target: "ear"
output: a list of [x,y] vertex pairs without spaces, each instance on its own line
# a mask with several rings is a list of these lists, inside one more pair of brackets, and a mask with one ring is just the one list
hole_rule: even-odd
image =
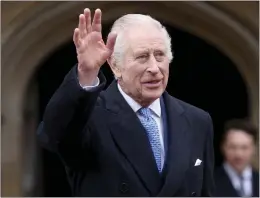
[[112,71],[116,77],[117,79],[121,77],[121,72],[117,65],[116,64],[115,59],[114,58],[110,56],[108,60],[107,58],[107,61]]

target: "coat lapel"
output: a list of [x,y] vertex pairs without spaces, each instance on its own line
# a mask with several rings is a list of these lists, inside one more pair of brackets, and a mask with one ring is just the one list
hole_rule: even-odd
[[110,131],[115,142],[119,149],[134,169],[146,188],[149,190],[152,195],[156,195],[160,189],[161,183],[159,172],[158,172],[149,141],[146,135],[146,132],[135,113],[125,100],[119,91],[117,85],[115,80],[106,91],[105,94],[106,108],[111,111],[116,115],[110,118],[109,124]]
[[222,179],[221,182],[222,191],[225,192],[221,194],[225,194],[230,197],[239,197],[238,191],[235,189],[226,171],[225,170],[223,165],[222,165],[220,170],[220,174],[222,177],[220,178]]
[[168,150],[165,163],[165,181],[163,186],[158,196],[170,195],[174,195],[182,183],[185,176],[185,172],[188,168],[190,156],[190,148],[191,134],[189,134],[190,128],[189,122],[186,118],[184,113],[184,109],[177,103],[177,101],[166,92],[163,95],[167,115],[168,133]]

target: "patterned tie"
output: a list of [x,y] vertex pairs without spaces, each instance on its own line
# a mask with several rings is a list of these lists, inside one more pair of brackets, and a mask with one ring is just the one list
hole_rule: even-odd
[[153,119],[151,114],[152,114],[151,110],[148,108],[142,108],[139,110],[140,116],[141,114],[140,120],[146,131],[149,139],[150,143],[155,159],[159,172],[161,172],[161,146],[160,142],[159,131],[156,121]]

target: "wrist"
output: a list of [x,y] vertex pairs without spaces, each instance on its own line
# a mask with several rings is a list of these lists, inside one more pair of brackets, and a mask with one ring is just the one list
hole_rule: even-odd
[[84,86],[92,86],[95,81],[96,81],[98,74],[99,70],[94,70],[94,71],[92,70],[88,71],[84,70],[84,71],[78,68],[78,79],[80,84]]

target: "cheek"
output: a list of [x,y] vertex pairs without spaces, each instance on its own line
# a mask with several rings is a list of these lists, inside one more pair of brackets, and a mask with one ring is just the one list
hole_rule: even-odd
[[226,151],[226,157],[228,158],[232,158],[234,155],[231,151],[227,150],[229,151]]
[[169,65],[167,61],[167,63],[163,62],[160,66],[159,64],[159,68],[161,72],[163,75],[168,76],[169,72]]
[[164,77],[164,84],[167,84],[169,75],[169,67],[163,67],[161,70],[161,72]]
[[136,65],[132,67],[125,70],[124,75],[124,80],[127,85],[128,83],[128,88],[132,90],[138,89],[140,91],[142,86],[141,84],[141,80],[143,75],[143,71],[142,68],[141,68]]
[[137,83],[140,84],[142,78],[145,72],[145,67],[141,66],[143,65],[138,66],[140,65],[136,65],[132,67],[130,72],[128,73],[131,75],[131,79],[133,83]]
[[234,158],[236,154],[237,153],[233,152],[235,151],[229,148],[228,148],[225,150],[226,156],[229,160],[230,159]]
[[245,152],[245,156],[248,156],[246,157],[251,158],[254,154],[254,150],[250,149],[249,149]]

